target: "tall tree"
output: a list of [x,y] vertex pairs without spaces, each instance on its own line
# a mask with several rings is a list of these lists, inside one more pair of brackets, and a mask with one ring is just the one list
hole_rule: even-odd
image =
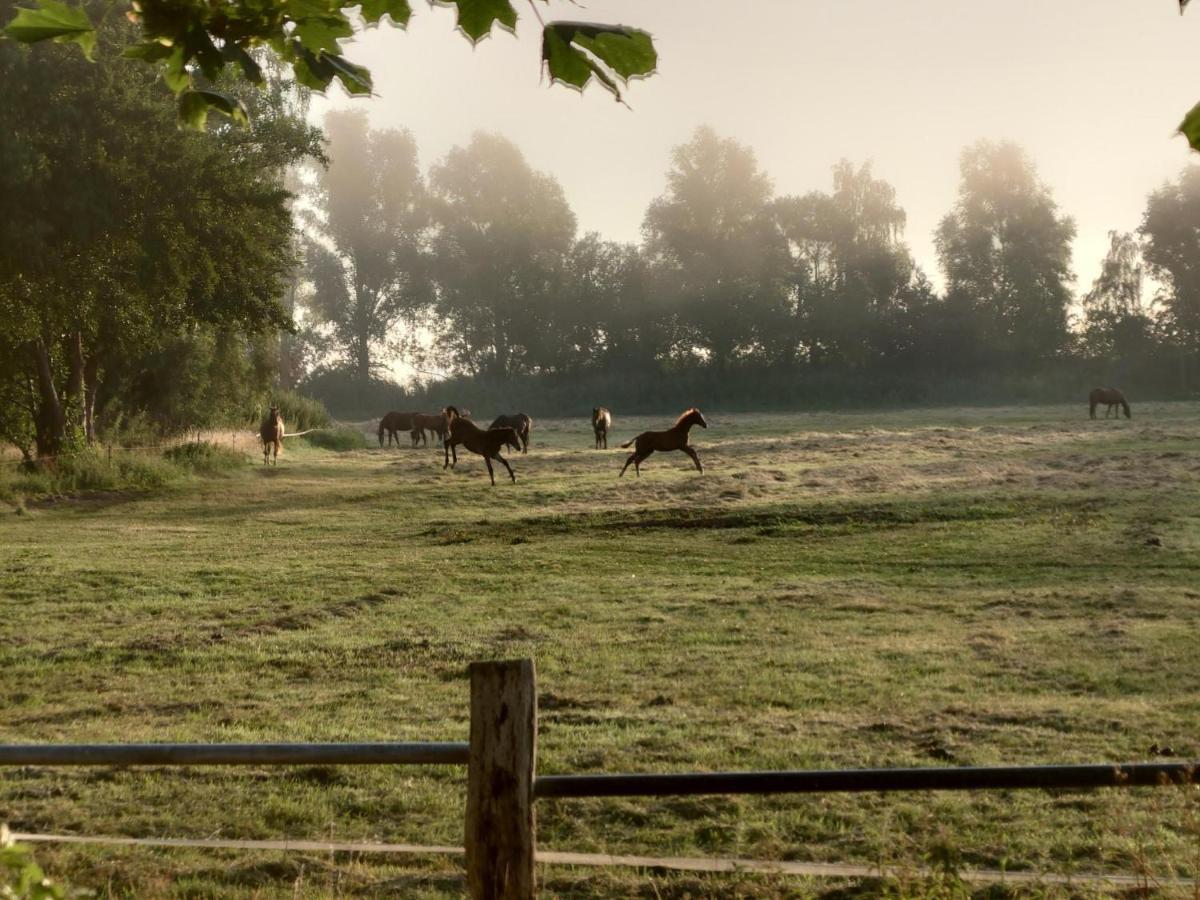
[[1145,268],[1139,243],[1135,236],[1127,232],[1110,231],[1110,246],[1102,263],[1101,270],[1092,287],[1082,298],[1084,313],[1083,347],[1089,355],[1099,357],[1125,357],[1143,348],[1149,340],[1154,323],[1143,301]]
[[364,110],[330,112],[325,119],[329,164],[321,174],[318,200],[321,234],[308,245],[309,274],[315,289],[309,306],[315,322],[330,327],[335,348],[356,379],[365,383],[379,367],[381,353],[393,354],[404,342],[394,329],[405,318],[414,319],[431,300],[427,253],[429,210],[425,185],[418,164],[417,146],[410,132],[398,130],[371,131]]
[[681,322],[690,332],[687,339],[703,350],[717,367],[727,366],[735,357],[761,345],[764,323],[773,323],[785,301],[783,282],[784,244],[772,221],[770,205],[772,187],[767,175],[760,170],[752,150],[731,139],[722,139],[709,127],[697,129],[691,141],[674,149],[665,193],[650,204],[644,219],[645,250],[652,261],[670,271],[678,288]]
[[1193,166],[1184,170],[1177,181],[1164,184],[1150,195],[1139,232],[1145,241],[1144,254],[1149,271],[1162,286],[1160,296],[1166,325],[1176,340],[1193,355],[1200,354],[1200,167]]
[[[253,131],[221,129],[205,134],[178,130],[171,96],[148,70],[118,56],[126,26],[117,21],[100,34],[94,65],[66,48],[49,44],[30,48],[0,43],[0,79],[7,88],[0,109],[0,269],[0,368],[3,376],[23,386],[38,455],[55,455],[72,434],[93,435],[96,404],[107,372],[118,370],[177,330],[204,325],[250,332],[283,324],[278,298],[289,260],[290,217],[281,180],[284,166],[317,148],[312,130],[271,104],[270,94],[257,95],[263,115]],[[0,0],[0,16],[12,8],[8,0]]]
[[439,342],[452,364],[471,373],[502,377],[553,366],[558,353],[548,327],[553,320],[564,259],[574,239],[576,221],[559,184],[551,177],[532,169],[516,146],[499,135],[476,133],[467,147],[456,147],[431,171],[430,180],[435,202],[436,228],[434,242],[438,288],[438,311],[443,326]]
[[858,366],[866,365],[872,358],[887,353],[893,343],[892,320],[902,309],[908,293],[918,275],[907,246],[901,241],[907,214],[896,202],[894,187],[872,175],[869,163],[856,167],[844,159],[833,168],[833,194],[814,192],[802,197],[780,198],[776,203],[776,217],[791,254],[792,309],[796,324],[792,331],[811,362],[837,361]]
[[935,240],[951,303],[968,308],[976,317],[982,342],[1013,364],[1026,363],[1051,356],[1065,346],[1067,339],[1067,308],[1071,298],[1071,242],[1076,234],[1073,220],[1061,214],[1024,151],[1014,143],[981,141],[963,151],[960,162],[961,178],[958,202],[937,228]]

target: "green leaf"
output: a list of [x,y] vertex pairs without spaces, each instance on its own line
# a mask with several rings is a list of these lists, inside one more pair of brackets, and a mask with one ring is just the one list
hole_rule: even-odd
[[186,50],[181,46],[172,48],[163,68],[162,73],[163,80],[172,91],[177,95],[192,85],[191,76],[186,67]]
[[236,123],[247,125],[250,120],[246,108],[240,99],[224,93],[210,90],[189,90],[180,95],[179,102],[179,116],[187,127],[197,130],[203,130],[206,124],[209,111],[214,110],[225,115]]
[[362,0],[361,7],[361,13],[365,21],[369,24],[378,23],[386,13],[395,24],[402,27],[407,25],[411,17],[412,11],[408,0]]
[[339,55],[325,53],[321,56],[333,69],[346,91],[351,94],[368,94],[372,92],[373,86],[371,75],[368,69],[353,63]]
[[517,13],[510,0],[448,0],[456,5],[458,11],[457,20],[458,27],[475,43],[490,33],[494,24],[498,22],[510,30],[515,28],[517,20]]
[[295,35],[310,51],[340,51],[338,40],[353,36],[353,26],[343,14],[336,14],[306,17],[296,20]]
[[82,8],[70,6],[59,0],[37,0],[34,8],[19,8],[16,14],[4,31],[10,38],[27,43],[51,40],[61,43],[77,43],[87,58],[92,59],[96,38],[95,30]]
[[1178,128],[1178,132],[1184,136],[1193,150],[1200,151],[1200,102],[1187,113]]
[[265,82],[261,67],[243,47],[235,43],[228,43],[222,49],[222,55],[227,59],[238,64],[241,68],[247,80],[256,85],[261,85]]
[[156,41],[148,41],[132,45],[123,51],[122,56],[126,58],[135,59],[150,63],[161,61],[172,55],[175,51],[171,45]]
[[543,60],[552,79],[582,89],[594,77],[620,101],[621,94],[617,81],[627,82],[629,78],[652,74],[657,64],[657,54],[651,38],[646,32],[626,27],[567,22],[555,22],[546,26],[543,33]]

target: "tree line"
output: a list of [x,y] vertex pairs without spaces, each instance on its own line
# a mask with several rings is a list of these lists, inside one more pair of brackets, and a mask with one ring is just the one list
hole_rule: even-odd
[[311,383],[328,392],[339,378],[366,386],[397,356],[422,369],[496,382],[525,377],[704,372],[735,378],[766,369],[836,379],[993,379],[1074,367],[1140,379],[1155,391],[1190,391],[1195,383],[1200,335],[1200,170],[1192,169],[1151,193],[1137,233],[1115,232],[1100,276],[1076,306],[1071,252],[1076,226],[1059,208],[1027,154],[1014,143],[979,141],[961,153],[958,198],[936,228],[935,243],[945,289],[937,291],[904,242],[906,216],[893,188],[866,164],[836,163],[827,189],[779,197],[751,149],[704,126],[672,153],[664,190],[645,210],[640,243],[619,243],[579,229],[561,185],[532,168],[515,145],[499,135],[479,133],[423,173],[414,136],[404,130],[372,130],[362,111],[330,113],[326,121],[329,161],[309,182],[301,297]]

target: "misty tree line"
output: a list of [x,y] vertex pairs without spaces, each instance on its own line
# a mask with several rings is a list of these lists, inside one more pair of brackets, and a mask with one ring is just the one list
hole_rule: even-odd
[[1026,154],[1015,144],[982,141],[962,151],[958,200],[936,229],[935,242],[946,289],[936,292],[902,240],[906,217],[893,188],[864,165],[836,164],[829,189],[778,197],[750,148],[703,127],[673,152],[664,192],[645,211],[641,244],[613,243],[594,233],[580,235],[565,193],[552,177],[533,170],[513,143],[493,134],[477,134],[422,174],[415,138],[403,130],[371,130],[362,112],[337,112],[326,119],[330,163],[312,181],[299,300],[307,326],[302,340],[291,344],[290,372],[332,370],[365,384],[396,354],[427,370],[456,372],[493,381],[538,374],[679,372],[698,369],[725,374],[763,366],[836,375],[981,377],[1033,372],[1074,359],[1129,373],[1159,372],[1156,390],[1191,388],[1200,337],[1200,171],[1190,169],[1152,193],[1137,233],[1115,233],[1099,279],[1082,297],[1082,315],[1072,322],[1074,223],[1058,207]]

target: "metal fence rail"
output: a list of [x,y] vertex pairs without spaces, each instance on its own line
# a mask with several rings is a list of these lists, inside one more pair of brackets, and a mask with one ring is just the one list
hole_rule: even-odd
[[419,743],[288,743],[266,744],[168,744],[0,745],[0,765],[111,766],[181,765],[388,765],[403,764],[426,765],[464,765],[469,761],[468,743]]
[[670,774],[564,775],[539,776],[533,783],[536,798],[558,798],[803,793],[998,790],[1005,789],[1090,789],[1106,787],[1133,787],[1192,783],[1200,767],[1200,762],[986,767],[872,769]]

